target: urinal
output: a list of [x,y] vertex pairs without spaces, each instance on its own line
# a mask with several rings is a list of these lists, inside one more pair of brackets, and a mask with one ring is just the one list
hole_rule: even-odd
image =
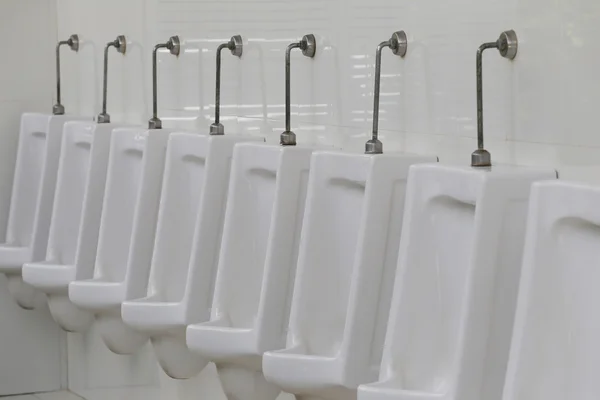
[[126,53],[126,37],[121,35],[106,45],[104,55],[103,107],[96,119],[96,123],[71,122],[65,125],[51,224],[45,261],[25,264],[23,268],[23,277],[25,282],[46,293],[50,311],[54,319],[64,330],[73,332],[87,329],[93,320],[93,314],[74,306],[68,298],[68,286],[71,281],[92,278],[96,252],[100,219],[105,188],[110,142],[112,130],[119,125],[110,124],[110,116],[107,112],[108,49],[113,46],[121,55]]
[[[225,135],[210,136],[186,133],[173,133],[169,139],[153,257],[150,269],[150,278],[147,297],[124,302],[122,306],[122,317],[126,324],[150,336],[157,358],[163,369],[169,376],[180,379],[193,377],[203,369],[208,362],[187,349],[185,338],[185,331],[188,324],[208,320],[210,305],[210,289],[218,257],[233,149],[235,144],[242,141],[265,140],[261,138],[244,137]],[[202,269],[194,270],[194,265],[202,265]]]
[[133,128],[117,129],[113,131],[97,251],[94,266],[93,278],[74,281],[69,284],[69,299],[75,306],[94,312],[100,334],[109,349],[116,354],[132,354],[148,341],[148,336],[131,328],[123,322],[121,311],[122,302],[146,296],[158,214],[168,138],[172,131],[162,129],[162,122],[158,117],[157,84],[157,51],[162,48],[168,49],[171,55],[179,56],[180,50],[180,38],[172,35],[166,43],[160,43],[154,46],[152,56],[153,64],[153,113],[148,123],[149,129]]
[[511,348],[503,400],[554,400],[573,399],[590,400],[600,398],[600,386],[598,382],[597,372],[600,365],[600,347],[597,342],[600,335],[600,322],[594,311],[598,302],[598,289],[600,250],[600,213],[597,205],[600,200],[600,188],[581,184],[558,181],[535,183],[532,189],[520,287]]
[[33,263],[26,263],[23,267],[23,278],[26,283],[47,294],[49,308],[53,317],[64,330],[73,332],[85,330],[93,320],[93,314],[74,306],[68,298],[68,286],[71,281],[92,278],[96,252],[109,155],[111,133],[117,126],[113,124],[97,124],[89,122],[70,122],[65,124],[52,218],[45,261]]
[[87,118],[59,115],[26,113],[22,114],[18,148],[5,243],[0,244],[0,273],[6,274],[9,290],[21,308],[30,309],[34,307],[38,292],[22,280],[22,268],[24,263],[45,260],[51,218],[64,123],[73,120],[82,120]]
[[[195,262],[195,273],[207,277],[203,288],[206,317],[187,328],[187,346],[205,359],[215,362],[225,394],[229,400],[274,400],[280,392],[279,388],[265,381],[262,371],[262,353],[277,344],[284,328],[284,317],[290,280],[294,275],[311,157],[314,147],[296,146],[295,135],[290,129],[290,106],[289,85],[286,90],[286,131],[280,135],[280,146],[251,143],[239,143],[234,150],[221,247],[216,272],[214,263],[203,257]],[[290,51],[298,46],[308,58],[314,56],[315,37],[307,34],[300,42],[291,44],[286,51],[286,78],[289,83]]]
[[407,193],[405,215],[394,293],[380,374],[379,382],[361,387],[359,394],[360,400],[398,399],[405,400],[462,399],[466,400],[499,399],[506,365],[518,285],[530,186],[534,181],[556,178],[554,171],[497,166],[487,169],[441,165],[418,165],[411,168]]
[[[226,391],[235,390],[235,380],[243,379],[244,373],[227,372],[231,370],[248,368],[260,379],[262,353],[276,342],[283,331],[283,323],[288,281],[293,275],[301,226],[312,147],[263,145],[252,143],[241,143],[235,147],[223,232],[223,236],[218,265],[214,298],[211,287],[205,288],[204,311],[210,313],[210,318],[204,318],[205,323],[190,325],[187,330],[187,344],[192,350],[217,363],[220,376]],[[205,285],[209,285],[215,273],[214,262],[198,253],[202,258],[196,261],[196,273],[205,276]],[[279,326],[274,326],[272,320],[279,321]],[[276,268],[272,276],[268,271]],[[274,399],[279,390],[275,388]],[[234,382],[227,382],[229,376]]]
[[[391,294],[391,283],[396,263],[401,226],[405,189],[409,166],[414,163],[434,162],[437,158],[402,154],[349,154],[321,151],[313,154],[298,264],[286,343],[284,330],[278,329],[276,342],[282,350],[265,352],[263,366],[266,379],[300,398],[355,399],[357,385],[375,380],[380,358]],[[271,305],[265,311],[264,316],[280,313],[283,307]],[[274,280],[268,290],[279,290],[280,283]],[[287,319],[276,321],[285,327]],[[271,267],[277,269],[276,263]]]
[[512,59],[516,54],[516,35],[512,30],[503,33],[497,42],[482,45],[477,54],[478,111],[478,148],[471,155],[471,166],[435,165],[416,165],[411,167],[406,196],[406,203],[396,277],[378,382],[360,386],[357,397],[362,400],[500,400],[511,338],[520,272],[530,187],[535,181],[556,179],[554,170],[492,165],[490,153],[483,147],[482,93],[481,66],[483,49],[497,47],[503,56]]
[[116,128],[112,134],[105,193],[102,210],[97,250],[94,266],[93,278],[73,281],[69,285],[68,295],[70,300],[75,306],[95,313],[98,326],[103,339],[110,350],[119,354],[131,354],[147,341],[147,337],[127,327],[121,320],[121,303],[126,300],[145,296],[148,279],[148,267],[152,253],[168,135],[171,133],[167,130],[149,130],[142,128]]

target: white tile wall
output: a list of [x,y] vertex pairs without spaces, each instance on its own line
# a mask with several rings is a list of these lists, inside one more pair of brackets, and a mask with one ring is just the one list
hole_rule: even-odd
[[475,51],[481,43],[495,40],[503,29],[516,29],[520,40],[519,56],[512,63],[491,50],[484,56],[486,145],[497,163],[554,166],[567,178],[594,180],[600,176],[600,135],[595,133],[596,109],[600,103],[600,79],[596,78],[600,45],[596,34],[600,29],[600,3],[594,0],[450,0],[307,0],[303,1],[231,0],[164,0],[96,1],[58,0],[60,37],[77,32],[94,45],[89,54],[80,54],[75,74],[84,85],[72,82],[64,100],[86,112],[98,110],[102,44],[123,32],[135,43],[137,52],[112,65],[110,109],[132,123],[144,121],[149,117],[150,95],[149,65],[152,45],[176,33],[184,40],[184,52],[178,60],[164,52],[160,55],[159,92],[160,113],[166,125],[207,130],[214,110],[214,59],[216,46],[238,32],[244,36],[246,52],[240,61],[224,53],[223,113],[227,131],[251,134],[267,134],[274,142],[283,128],[284,48],[291,42],[312,31],[320,43],[314,60],[293,54],[293,128],[301,142],[317,142],[360,151],[370,132],[375,46],[396,30],[405,29],[409,38],[409,52],[404,60],[384,51],[380,126],[385,149],[438,154],[443,161],[467,163],[475,144]]
[[[129,38],[129,51],[125,57],[111,51],[108,111],[115,121],[145,124],[150,115],[150,65],[152,45],[176,33],[183,39],[183,51],[178,60],[163,51],[159,56],[159,113],[166,126],[207,130],[214,113],[214,60],[216,46],[236,33],[244,36],[245,52],[241,60],[223,54],[222,119],[228,132],[267,136],[274,143],[284,126],[284,52],[287,45],[307,33],[315,33],[319,44],[314,60],[293,53],[292,125],[300,143],[319,143],[360,151],[370,134],[375,46],[397,30],[407,30],[410,50],[403,60],[384,50],[380,126],[385,149],[438,154],[441,161],[467,163],[475,144],[475,51],[481,43],[495,40],[502,30],[515,28],[520,40],[519,56],[512,63],[490,50],[484,57],[486,145],[496,163],[553,166],[565,178],[600,182],[600,136],[597,131],[597,110],[600,105],[600,83],[596,71],[600,69],[600,2],[594,0],[135,0],[4,0],[0,20],[5,56],[0,66],[0,190],[0,226],[5,226],[20,112],[50,110],[54,88],[54,47],[56,40],[77,32],[83,41],[79,54],[63,51],[63,100],[68,112],[96,115],[100,111],[103,46],[121,33]],[[174,385],[171,393],[184,400],[183,387]]]
[[[52,89],[54,73],[53,55],[56,38],[56,3],[52,1],[26,0],[2,0],[0,16],[0,35],[3,39],[2,44],[3,57],[0,63],[0,242],[4,240],[13,177],[20,118],[20,114],[25,111],[49,112],[52,107]],[[32,312],[20,309],[9,294],[6,279],[1,275],[0,280],[0,395],[59,389],[61,384],[67,381],[61,362],[64,358],[62,335],[44,306]]]

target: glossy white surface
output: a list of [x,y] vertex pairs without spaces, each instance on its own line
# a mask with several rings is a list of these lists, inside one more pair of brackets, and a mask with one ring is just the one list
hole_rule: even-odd
[[590,400],[600,397],[600,390],[596,372],[600,363],[600,348],[597,341],[600,330],[600,320],[592,311],[598,299],[597,281],[600,277],[597,262],[600,256],[600,214],[597,205],[600,198],[600,188],[567,182],[535,183],[532,191],[520,289],[508,370],[503,400],[542,400],[575,399]]
[[501,398],[516,303],[530,187],[533,181],[555,179],[555,171],[547,170],[494,166],[490,169],[439,165],[418,165],[411,167],[406,197],[406,204],[394,290],[378,382],[359,387],[360,400],[413,399],[431,400],[436,399],[497,400]]
[[[382,89],[382,134],[386,151],[397,149],[418,154],[438,154],[442,161],[457,160],[465,164],[474,146],[474,51],[483,41],[494,40],[502,29],[514,28],[521,38],[519,56],[510,64],[492,52],[485,55],[485,90],[487,144],[497,162],[551,166],[559,169],[561,176],[579,180],[600,180],[600,154],[594,109],[599,102],[596,58],[600,45],[597,37],[600,3],[595,0],[568,1],[516,0],[460,0],[455,2],[400,0],[344,0],[259,2],[254,0],[209,2],[198,0],[60,0],[51,17],[42,13],[53,1],[42,6],[34,0],[5,0],[4,4],[20,4],[35,16],[23,24],[22,12],[4,22],[7,37],[28,34],[27,47],[11,41],[10,54],[0,68],[6,71],[2,98],[14,99],[4,103],[0,114],[10,117],[24,107],[23,100],[46,87],[36,106],[45,112],[53,89],[53,69],[38,66],[52,65],[54,41],[77,31],[86,43],[78,55],[66,50],[63,55],[63,95],[67,110],[97,114],[100,99],[102,47],[119,32],[130,39],[128,57],[111,52],[109,103],[114,121],[146,122],[150,106],[150,52],[153,45],[173,34],[181,34],[185,46],[179,60],[160,52],[159,107],[165,126],[184,128],[195,126],[205,133],[214,110],[214,53],[216,46],[238,32],[246,38],[246,52],[240,61],[223,57],[223,119],[240,134],[269,133],[272,142],[283,128],[283,50],[289,42],[311,31],[318,35],[324,49],[311,61],[293,54],[292,100],[296,133],[307,140],[331,143],[347,149],[361,149],[369,131],[372,106],[372,83],[375,46],[397,29],[405,29],[409,36],[409,52],[403,61],[384,51]],[[41,37],[47,57],[30,46],[41,42],[38,32],[54,21],[56,15],[59,24]],[[14,150],[1,146],[3,166],[9,166]],[[187,398],[175,389],[165,392],[166,398]],[[11,195],[0,191],[0,201]],[[9,176],[2,167],[0,176]]]
[[27,309],[33,308],[36,301],[36,291],[22,280],[22,267],[25,262],[40,261],[45,259],[54,198],[64,125],[67,121],[83,118],[68,116],[55,116],[48,114],[24,113],[21,119],[21,126],[9,216],[5,242],[0,245],[0,272],[6,274],[11,293],[20,306]]
[[68,300],[68,286],[71,281],[92,278],[94,261],[96,253],[102,205],[104,194],[112,130],[118,126],[114,124],[98,124],[91,122],[70,122],[65,124],[51,224],[45,261],[36,263],[28,263],[23,266],[23,278],[26,283],[47,294],[48,304],[53,317],[62,328],[68,331],[81,331],[88,328],[94,315],[75,306]]
[[289,312],[289,303],[295,270],[311,156],[314,148],[299,146],[285,147],[244,142],[235,148],[223,234],[210,321],[189,326],[187,330],[187,343],[190,348],[217,364],[224,391],[230,400],[241,398],[263,400],[274,400],[281,390],[266,382],[262,374],[262,356],[265,351],[282,346]]
[[152,131],[142,128],[121,128],[113,130],[106,185],[95,266],[93,278],[74,281],[69,284],[69,298],[76,306],[96,313],[96,320],[106,345],[114,352],[120,354],[131,354],[147,341],[147,336],[134,331],[123,323],[121,316],[121,303],[126,300],[143,297],[147,289],[150,262],[152,255],[165,158],[165,153],[170,130],[156,130]]
[[[376,380],[391,297],[392,277],[395,269],[400,238],[406,181],[410,165],[414,163],[437,161],[435,157],[396,154],[370,155],[320,151],[313,153],[295,283],[286,342],[263,355],[263,368],[266,379],[280,387],[285,391],[312,398],[337,399],[355,398],[357,385]],[[281,332],[281,340],[286,332]]]
[[[65,100],[69,106],[97,110],[102,69],[87,66],[92,59],[101,60],[102,45],[117,32],[126,33],[136,45],[144,46],[138,60],[115,60],[116,69],[111,78],[122,84],[122,92],[109,93],[111,104],[134,122],[148,117],[150,47],[174,34],[180,34],[185,44],[179,60],[161,52],[160,114],[165,117],[165,126],[207,128],[214,112],[214,59],[216,46],[237,32],[245,36],[245,54],[239,61],[223,57],[222,113],[229,127],[240,133],[270,132],[273,141],[283,128],[284,50],[289,43],[312,31],[320,43],[314,60],[307,60],[296,52],[292,56],[292,98],[294,131],[312,142],[323,142],[347,149],[360,150],[370,131],[375,47],[398,29],[406,30],[409,40],[408,54],[403,60],[384,50],[382,67],[381,134],[387,151],[400,150],[418,154],[438,154],[441,160],[467,162],[476,132],[475,85],[475,51],[481,43],[495,40],[501,31],[515,28],[520,40],[519,55],[510,63],[491,50],[484,55],[486,143],[496,162],[556,167],[564,178],[600,181],[600,140],[594,132],[595,105],[600,103],[600,85],[597,81],[594,55],[600,51],[600,44],[596,39],[600,23],[600,3],[594,0],[569,1],[519,0],[460,0],[455,2],[400,0],[321,0],[268,2],[225,0],[219,2],[167,0],[95,0],[92,5],[76,0],[59,1],[59,35],[64,36],[76,31],[95,44],[92,52],[80,54],[80,64],[65,64],[66,71],[95,76],[83,84],[65,83]],[[145,88],[145,104],[129,101]],[[123,11],[115,16],[114,8]]]
[[185,330],[189,324],[205,321],[209,319],[214,276],[218,259],[233,149],[235,144],[253,138],[230,135],[210,136],[188,133],[173,133],[168,142],[166,162],[147,297],[124,302],[121,309],[124,323],[150,336],[159,362],[166,374],[176,379],[186,379],[195,376],[207,365],[208,361],[189,351],[186,345]]

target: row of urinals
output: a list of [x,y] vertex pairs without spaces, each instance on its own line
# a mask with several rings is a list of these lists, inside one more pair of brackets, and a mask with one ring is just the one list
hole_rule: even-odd
[[82,332],[96,324],[107,347],[117,354],[133,354],[150,340],[161,367],[171,378],[194,378],[210,361],[215,363],[228,399],[275,399],[282,390],[296,395],[297,399],[503,400],[592,399],[600,394],[593,375],[598,364],[593,342],[600,328],[589,308],[596,298],[594,280],[600,217],[593,206],[600,193],[597,188],[557,181],[554,170],[504,166],[478,167],[436,163],[436,157],[404,154],[361,154],[304,146],[274,146],[255,136],[215,135],[96,123],[87,119],[55,115],[23,114],[6,241],[0,248],[0,271],[8,277],[10,291],[22,308],[34,308],[45,298],[54,319],[65,331]]

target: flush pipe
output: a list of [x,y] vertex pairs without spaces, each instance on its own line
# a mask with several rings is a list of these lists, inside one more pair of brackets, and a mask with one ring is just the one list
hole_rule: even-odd
[[107,43],[104,50],[104,61],[103,84],[103,94],[102,109],[101,113],[97,117],[97,123],[110,123],[110,116],[107,112],[107,91],[108,69],[108,52],[111,47],[115,47],[118,53],[125,55],[127,46],[126,45],[126,38],[124,35],[120,35],[113,41]]
[[382,143],[378,138],[379,106],[380,94],[381,58],[382,50],[387,47],[391,49],[393,54],[402,57],[406,56],[407,48],[407,37],[404,31],[398,31],[393,33],[392,37],[388,40],[380,43],[376,49],[375,75],[374,94],[373,117],[372,138],[365,143],[365,154],[383,154],[383,147]]
[[220,97],[221,75],[221,51],[226,48],[230,50],[231,54],[239,58],[243,55],[243,41],[241,35],[234,35],[229,41],[218,46],[216,53],[216,79],[215,102],[215,121],[210,127],[210,135],[224,135],[224,127],[220,122]]
[[165,43],[160,43],[154,46],[152,57],[152,73],[153,95],[153,111],[152,118],[148,122],[148,128],[152,130],[155,129],[162,129],[162,121],[158,117],[157,94],[157,53],[160,48],[167,48],[172,55],[179,56],[181,47],[179,36],[173,36]]
[[316,40],[314,35],[308,34],[303,37],[301,41],[290,44],[287,48],[285,54],[285,131],[280,136],[280,144],[283,146],[296,146],[296,137],[295,133],[291,131],[291,51],[296,48],[301,49],[303,55],[307,57],[314,58],[316,51]]
[[60,48],[65,45],[69,47],[73,51],[78,52],[79,48],[79,38],[77,34],[74,34],[69,37],[69,40],[59,41],[56,47],[56,78],[57,100],[56,104],[53,107],[53,115],[65,115],[65,109],[61,102],[61,85],[60,62]]
[[478,148],[471,154],[471,167],[491,167],[491,155],[484,147],[483,105],[483,89],[482,56],[484,51],[488,49],[498,49],[502,57],[512,60],[516,57],[518,49],[518,41],[516,33],[512,30],[502,32],[497,41],[485,43],[478,48],[476,58],[477,114],[477,142]]

